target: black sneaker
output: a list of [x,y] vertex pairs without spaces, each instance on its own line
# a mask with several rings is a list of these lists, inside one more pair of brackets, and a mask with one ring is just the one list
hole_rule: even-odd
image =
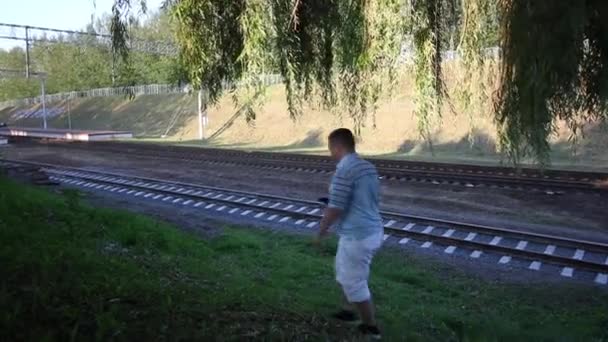
[[352,311],[348,310],[342,310],[333,314],[332,315],[333,318],[339,320],[350,323],[358,323],[359,319],[356,313]]
[[364,336],[374,340],[380,340],[381,338],[381,333],[377,326],[368,325],[364,324],[360,324],[358,327],[358,330],[360,334],[364,335]]

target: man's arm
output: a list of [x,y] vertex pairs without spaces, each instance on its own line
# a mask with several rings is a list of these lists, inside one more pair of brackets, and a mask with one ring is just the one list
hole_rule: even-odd
[[327,207],[324,211],[320,224],[319,232],[319,236],[323,236],[326,235],[330,227],[339,219],[342,214],[342,209],[330,207]]
[[344,171],[338,170],[332,179],[332,183],[327,207],[324,211],[323,217],[319,226],[319,236],[321,237],[327,234],[327,232],[332,225],[337,222],[350,203],[353,187],[351,179],[346,175]]

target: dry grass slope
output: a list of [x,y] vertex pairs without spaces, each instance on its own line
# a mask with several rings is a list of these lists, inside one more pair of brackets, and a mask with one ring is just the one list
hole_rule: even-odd
[[[433,133],[433,148],[420,138],[414,113],[413,87],[411,83],[403,82],[392,97],[381,99],[374,120],[371,116],[365,124],[359,146],[362,153],[384,157],[483,163],[495,163],[502,159],[496,149],[496,131],[488,108],[472,116],[445,110],[441,119],[437,119],[437,127]],[[209,110],[209,125],[206,136],[216,135],[212,140],[202,144],[230,148],[309,153],[325,153],[325,136],[333,129],[340,126],[353,127],[348,115],[311,107],[306,108],[303,116],[294,122],[289,118],[284,89],[280,84],[267,89],[265,106],[259,109],[255,125],[248,124],[240,117],[230,124],[230,120],[238,110],[229,96],[225,96],[218,104]],[[77,99],[71,102],[70,109],[73,128],[81,129],[99,129],[132,130],[138,137],[151,140],[194,145],[202,145],[197,141],[198,127],[196,112],[196,97],[192,95],[161,95],[155,96],[140,96],[130,100],[122,97]],[[569,132],[562,126],[552,140],[554,165],[561,167],[608,170],[608,153],[605,148],[608,144],[608,130],[598,125],[590,125],[585,136],[574,149],[568,140]],[[0,120],[23,126],[40,126],[40,118],[15,120],[16,114],[41,110],[35,106],[30,108],[0,108]],[[67,102],[51,103],[48,107],[61,113],[50,121],[51,127],[64,128],[68,127]]]

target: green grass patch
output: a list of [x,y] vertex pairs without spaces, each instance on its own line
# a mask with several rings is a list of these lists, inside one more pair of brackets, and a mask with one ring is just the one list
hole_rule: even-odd
[[[229,227],[218,237],[205,239],[144,217],[117,211],[94,209],[80,204],[77,193],[71,192],[60,196],[0,179],[0,336],[0,340],[277,340],[352,340],[352,329],[324,318],[339,305],[339,293],[333,281],[333,257],[335,240],[319,249],[313,247],[305,237]],[[608,339],[608,294],[599,288],[550,285],[495,284],[468,277],[464,274],[406,256],[397,251],[384,250],[375,260],[371,284],[386,340],[439,341],[524,341],[579,341]]]

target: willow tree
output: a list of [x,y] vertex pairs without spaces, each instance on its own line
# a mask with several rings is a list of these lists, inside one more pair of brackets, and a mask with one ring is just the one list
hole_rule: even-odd
[[[264,87],[258,76],[276,68],[283,76],[290,116],[295,119],[301,115],[303,102],[318,98],[328,108],[345,105],[357,131],[363,126],[383,91],[395,86],[396,67],[402,44],[409,39],[414,48],[416,113],[421,134],[428,137],[432,127],[431,116],[440,114],[447,95],[442,68],[442,53],[448,49],[446,42],[456,39],[466,73],[473,76],[487,60],[483,53],[488,46],[488,35],[497,31],[501,50],[499,87],[492,99],[500,146],[515,162],[530,154],[542,162],[548,161],[549,138],[559,120],[567,122],[575,134],[589,120],[605,121],[607,117],[608,81],[608,22],[601,19],[608,17],[608,0],[566,0],[560,1],[496,0],[167,0],[165,6],[176,23],[176,40],[193,85],[208,89],[211,102],[217,101],[222,94],[224,82],[241,83],[247,94],[256,94]],[[113,11],[113,41],[116,54],[125,57],[128,53],[128,21],[133,8],[146,0],[115,0]],[[250,110],[248,119],[254,119],[255,112]],[[473,83],[476,77],[468,77]]]

